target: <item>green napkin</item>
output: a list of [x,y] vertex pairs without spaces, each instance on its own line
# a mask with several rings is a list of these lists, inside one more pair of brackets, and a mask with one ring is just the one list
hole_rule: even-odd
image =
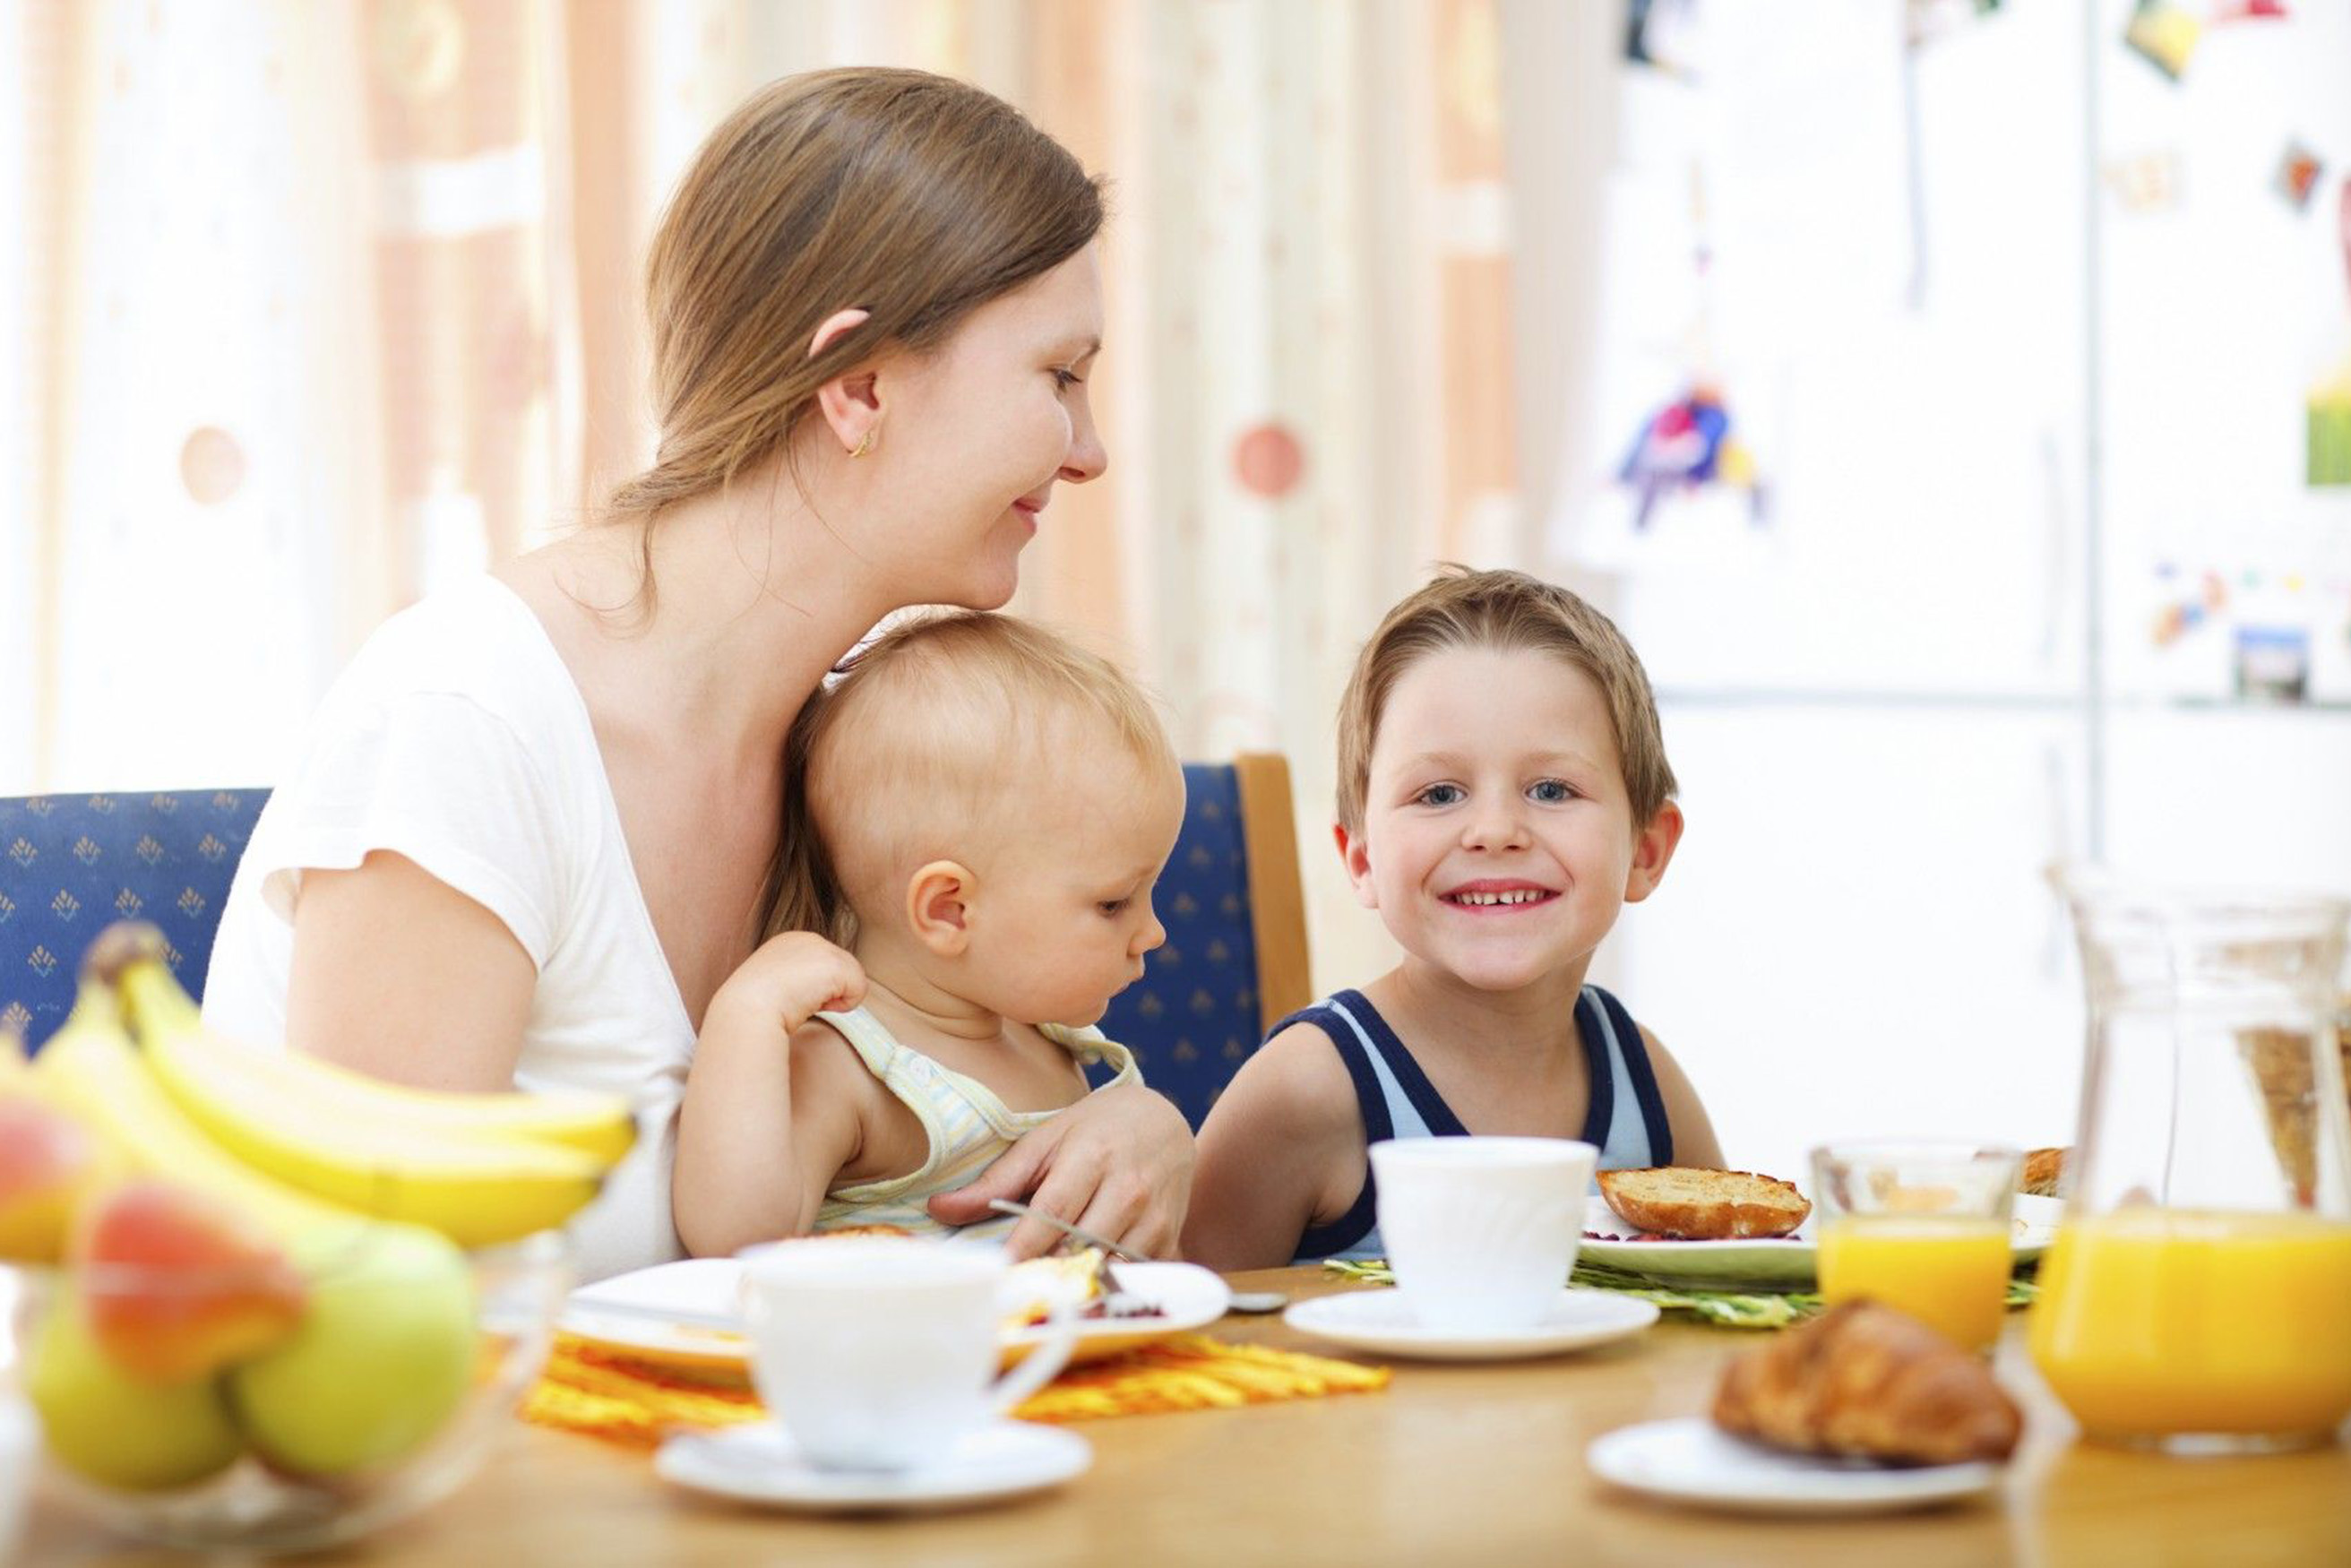
[[[1725,1327],[1768,1329],[1785,1327],[1820,1312],[1824,1304],[1821,1296],[1813,1292],[1741,1292],[1660,1287],[1639,1275],[1579,1260],[1572,1271],[1572,1285],[1612,1291],[1654,1302],[1663,1310],[1689,1312],[1704,1322]],[[1394,1283],[1393,1271],[1384,1260],[1353,1261],[1325,1259],[1325,1269],[1360,1281],[1386,1285]],[[2020,1276],[2011,1279],[2006,1303],[2011,1309],[2030,1304],[2038,1293],[2034,1281]]]

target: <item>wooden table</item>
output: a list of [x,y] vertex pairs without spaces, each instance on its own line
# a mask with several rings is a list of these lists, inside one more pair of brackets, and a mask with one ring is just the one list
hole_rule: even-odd
[[[1750,1333],[1668,1322],[1631,1341],[1563,1359],[1469,1366],[1398,1363],[1388,1391],[1231,1410],[1125,1417],[1075,1426],[1096,1448],[1095,1468],[1061,1491],[969,1512],[895,1519],[829,1519],[737,1508],[668,1489],[653,1478],[645,1453],[521,1425],[481,1475],[435,1509],[320,1562],[518,1568],[538,1564],[951,1563],[962,1568],[1055,1564],[1451,1563],[1863,1564],[1914,1568],[1987,1564],[2293,1565],[2351,1563],[2351,1447],[2259,1459],[2182,1460],[2073,1445],[2066,1421],[2032,1377],[2014,1323],[1999,1354],[2003,1379],[2029,1400],[2030,1432],[2000,1500],[1924,1513],[1827,1522],[1701,1514],[1616,1494],[1587,1474],[1582,1456],[1592,1438],[1627,1423],[1701,1412],[1725,1357],[1756,1341]],[[114,1542],[44,1508],[23,1546],[22,1564],[162,1563],[188,1560]],[[1338,1354],[1270,1318],[1231,1318],[1211,1331],[1225,1338]],[[1313,1270],[1239,1275],[1236,1284],[1304,1296],[1353,1288]]]

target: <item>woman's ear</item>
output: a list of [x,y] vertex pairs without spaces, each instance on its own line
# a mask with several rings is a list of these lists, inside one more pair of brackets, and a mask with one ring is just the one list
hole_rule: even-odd
[[[816,393],[820,412],[847,455],[861,455],[871,450],[878,431],[880,412],[876,376],[871,367],[862,367],[822,383]],[[868,320],[871,313],[862,308],[846,308],[831,314],[818,329],[811,340],[808,355],[814,359],[844,335]]]
[[1667,800],[1648,823],[1635,838],[1633,856],[1624,896],[1625,903],[1638,902],[1648,896],[1660,883],[1685,828],[1684,818],[1677,803]]
[[940,957],[959,957],[969,946],[968,906],[977,878],[966,866],[952,861],[935,861],[920,867],[908,882],[907,908],[910,927],[917,941]]
[[1369,909],[1377,909],[1376,893],[1371,878],[1367,844],[1362,832],[1351,833],[1343,823],[1333,823],[1332,833],[1344,868],[1361,905]]

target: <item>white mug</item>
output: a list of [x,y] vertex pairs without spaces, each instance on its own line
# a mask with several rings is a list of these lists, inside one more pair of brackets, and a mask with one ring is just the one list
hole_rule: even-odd
[[1532,1327],[1565,1287],[1582,1236],[1587,1193],[1599,1153],[1590,1143],[1537,1137],[1444,1136],[1379,1142],[1368,1150],[1376,1192],[1377,1224],[1398,1288],[1417,1320],[1432,1329],[1463,1333],[1507,1332]]
[[1067,1363],[1079,1324],[1067,1298],[1032,1290],[1029,1296],[1044,1308],[1050,1337],[1010,1372],[998,1378],[1004,1320],[1020,1306],[1015,1277],[1000,1250],[888,1239],[853,1238],[797,1239],[746,1249],[743,1296],[751,1338],[754,1380],[764,1402],[812,1466],[836,1469],[901,1470],[941,1458],[964,1437],[1037,1391]]

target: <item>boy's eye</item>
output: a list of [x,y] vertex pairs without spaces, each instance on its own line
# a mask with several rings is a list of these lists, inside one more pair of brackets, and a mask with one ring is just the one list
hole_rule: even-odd
[[1055,367],[1050,371],[1057,383],[1057,390],[1066,391],[1070,386],[1081,383],[1082,379],[1066,368]]
[[1114,916],[1124,912],[1132,900],[1125,898],[1101,901],[1097,907],[1107,916]]
[[1533,785],[1528,793],[1536,800],[1548,803],[1562,803],[1574,799],[1576,793],[1572,786],[1560,779],[1543,779]]
[[1466,797],[1458,785],[1441,783],[1428,786],[1416,797],[1417,802],[1432,806],[1446,806],[1458,803]]

